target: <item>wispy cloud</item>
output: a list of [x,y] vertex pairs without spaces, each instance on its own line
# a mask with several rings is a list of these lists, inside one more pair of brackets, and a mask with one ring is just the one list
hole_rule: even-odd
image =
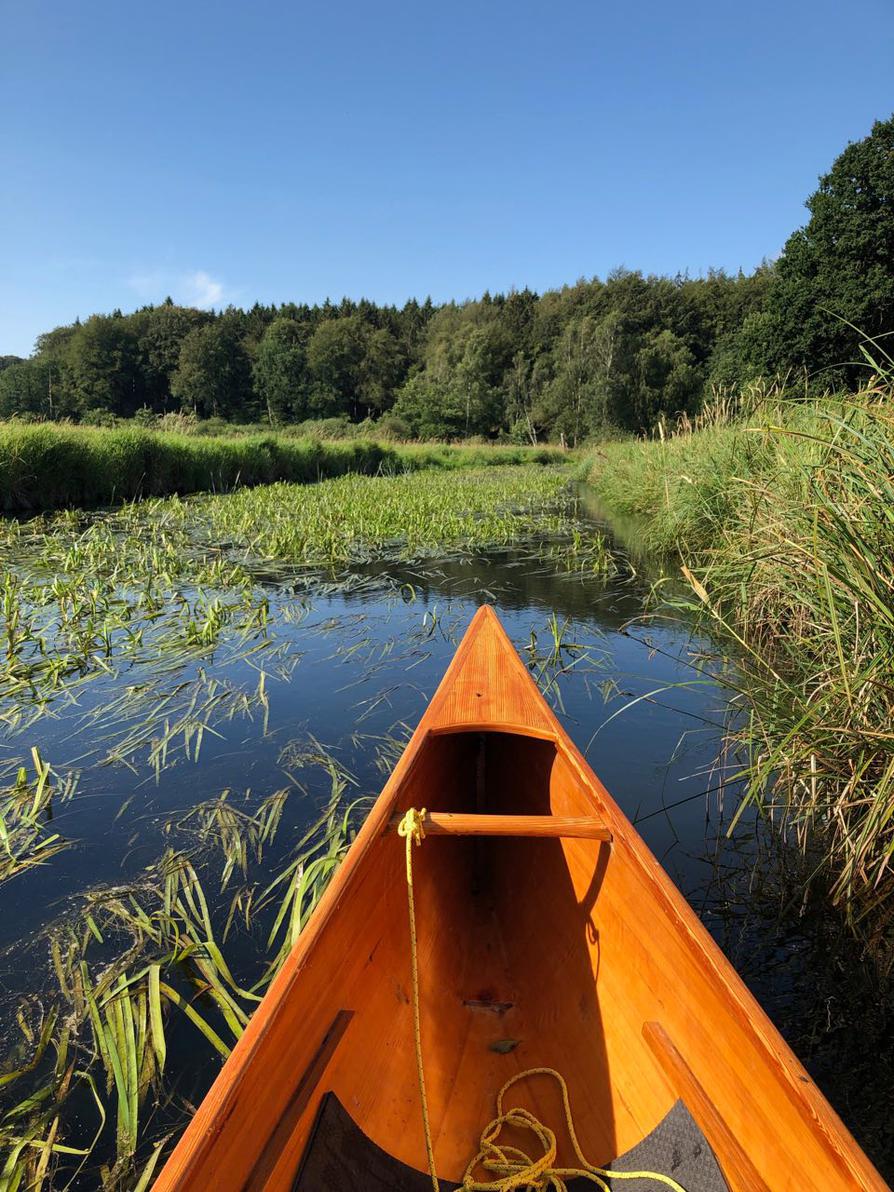
[[214,279],[206,271],[197,271],[185,277],[187,299],[191,304],[200,308],[206,308],[220,305],[224,296],[224,285],[219,281]]
[[127,280],[127,285],[143,300],[149,302],[159,301],[169,295],[179,303],[205,309],[222,305],[229,295],[224,283],[203,270],[180,273],[163,270],[151,270],[132,274]]

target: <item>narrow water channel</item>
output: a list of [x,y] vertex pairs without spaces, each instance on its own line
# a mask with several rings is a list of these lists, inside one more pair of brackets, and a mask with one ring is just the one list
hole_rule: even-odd
[[[879,1166],[890,1171],[891,1125],[872,1093],[871,1063],[885,1025],[866,1021],[863,1035],[848,1025],[861,998],[859,974],[828,967],[849,963],[846,948],[836,955],[817,917],[780,912],[783,860],[755,834],[753,818],[745,816],[733,843],[724,836],[737,797],[719,765],[727,706],[726,691],[709,677],[716,648],[676,621],[636,622],[652,578],[643,562],[608,579],[563,573],[541,552],[526,550],[428,561],[420,566],[372,568],[348,585],[296,585],[287,578],[259,576],[267,591],[274,645],[263,654],[229,660],[222,649],[173,672],[126,672],[1,743],[8,756],[37,744],[56,769],[79,772],[77,791],[55,812],[54,831],[75,844],[46,863],[0,886],[0,1013],[8,1035],[22,997],[38,997],[51,975],[46,930],[66,916],[86,889],[136,882],[172,839],[172,829],[197,803],[229,790],[233,801],[288,790],[279,831],[260,864],[272,875],[283,865],[297,836],[318,812],[332,786],[328,757],[348,776],[348,796],[375,795],[409,730],[417,723],[477,605],[490,601],[570,734]],[[171,689],[199,682],[255,696],[213,720],[195,760],[175,741],[162,767],[154,767],[138,749],[124,762],[109,757],[109,744],[133,727],[126,714],[89,714],[110,706],[117,688],[141,683]],[[194,1103],[213,1078],[219,1062],[188,1024],[177,1023],[169,1040],[169,1068],[177,1077],[178,1096]],[[173,1103],[156,1109],[159,1133],[181,1110]],[[251,950],[251,934],[226,954],[234,966]],[[86,1174],[74,1186],[95,1187]],[[888,1080],[878,1072],[879,1096]]]

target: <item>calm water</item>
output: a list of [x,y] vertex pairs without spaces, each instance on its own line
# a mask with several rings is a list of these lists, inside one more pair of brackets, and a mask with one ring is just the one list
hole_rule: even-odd
[[[662,621],[628,627],[641,610],[648,580],[626,574],[608,581],[563,575],[519,552],[444,561],[364,576],[351,590],[298,590],[283,581],[269,581],[274,644],[248,661],[225,662],[225,649],[185,669],[156,676],[130,672],[114,683],[150,682],[160,691],[209,677],[251,694],[263,668],[268,702],[211,723],[196,763],[176,748],[157,775],[137,749],[126,765],[107,761],[108,750],[129,726],[109,715],[85,726],[84,716],[109,698],[111,685],[94,685],[77,709],[66,710],[4,744],[7,752],[24,753],[36,741],[56,769],[80,769],[79,790],[56,813],[54,829],[77,843],[44,867],[15,878],[0,889],[0,1009],[7,1023],[20,997],[46,987],[49,971],[44,930],[69,912],[85,888],[135,881],[171,840],[170,825],[198,802],[230,789],[234,799],[290,788],[283,823],[261,866],[272,875],[283,862],[298,831],[314,817],[330,789],[326,768],[306,760],[322,747],[352,776],[356,794],[375,795],[397,748],[420,717],[474,611],[483,600],[494,604],[513,642],[526,658],[570,734],[857,1133],[883,1165],[891,1145],[886,1115],[875,1112],[891,1083],[877,1070],[878,1036],[890,1035],[884,1022],[856,1031],[844,972],[829,976],[830,945],[823,928],[811,917],[780,913],[780,859],[759,846],[747,818],[734,846],[725,842],[724,829],[735,803],[735,790],[724,790],[718,767],[727,697],[703,670],[712,643],[692,638],[686,626]],[[199,1097],[217,1069],[213,1059],[197,1073],[183,1057],[199,1055],[189,1026],[173,1025],[168,1052],[182,1061],[181,1093]],[[561,628],[563,647],[551,662],[553,614]],[[236,965],[251,952],[246,942],[235,945]]]

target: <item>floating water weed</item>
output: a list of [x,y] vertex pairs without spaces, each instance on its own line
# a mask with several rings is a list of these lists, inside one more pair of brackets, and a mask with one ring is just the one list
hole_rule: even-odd
[[[169,823],[169,834],[192,842],[191,855],[171,848],[133,885],[95,889],[84,896],[78,913],[50,932],[48,939],[58,992],[46,1013],[25,1004],[19,1012],[21,1060],[12,1059],[0,1082],[5,1101],[27,1084],[17,1104],[0,1113],[0,1145],[7,1157],[0,1173],[0,1192],[39,1186],[48,1177],[68,1181],[90,1158],[114,1122],[114,1162],[97,1169],[97,1182],[107,1189],[145,1188],[165,1143],[146,1134],[153,1117],[146,1109],[149,1096],[162,1097],[169,1067],[167,1038],[172,1013],[184,1016],[211,1055],[226,1057],[289,951],[351,843],[358,804],[345,805],[343,796],[349,777],[316,741],[292,747],[291,764],[323,764],[330,777],[330,797],[322,816],[308,828],[281,871],[262,887],[246,878],[276,836],[288,790],[257,799],[247,794],[238,808],[230,791]],[[248,988],[239,982],[224,954],[221,942],[239,919],[238,906],[247,932],[258,920],[270,922],[259,974]],[[213,892],[194,866],[198,856],[214,872],[213,857],[221,861]],[[228,906],[220,897],[237,872],[244,881]],[[92,1127],[83,1121],[85,1103],[95,1108]],[[147,1156],[142,1172],[136,1162],[141,1151]]]
[[70,845],[60,834],[47,829],[51,819],[53,802],[62,803],[71,797],[77,785],[76,777],[58,780],[35,746],[31,751],[35,775],[32,781],[25,767],[19,768],[13,785],[0,792],[0,884],[31,867],[45,863],[54,855]]
[[283,484],[195,501],[195,513],[205,522],[209,536],[233,538],[240,543],[246,558],[278,559],[303,566],[330,566],[365,563],[376,557],[415,558],[448,548],[481,549],[568,530],[572,502],[566,492],[566,477],[562,470],[512,467],[471,470],[447,475],[435,472],[374,478],[347,476],[306,489]]

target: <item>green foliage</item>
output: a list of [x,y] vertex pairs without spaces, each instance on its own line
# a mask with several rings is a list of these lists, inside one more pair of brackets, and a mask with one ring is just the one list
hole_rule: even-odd
[[254,366],[255,388],[266,410],[270,424],[292,421],[299,421],[307,415],[307,345],[308,331],[306,326],[292,319],[280,317],[271,322],[261,339]]
[[[365,473],[428,466],[452,466],[473,459],[483,463],[520,462],[536,457],[545,461],[561,458],[558,453],[509,451],[490,446],[478,450],[394,448],[363,435],[333,443],[321,437],[264,434],[218,437],[149,430],[132,424],[96,429],[66,425],[13,422],[0,425],[0,489],[4,511],[37,511],[71,506],[90,507],[143,497],[210,490],[223,491],[281,480],[304,483],[354,472]],[[114,419],[106,410],[96,412],[98,419]]]
[[187,334],[181,344],[177,368],[171,379],[171,392],[184,408],[192,410],[197,416],[210,417],[226,416],[251,408],[252,401],[250,360],[231,322],[220,321],[196,327]]
[[52,392],[55,367],[51,361],[36,360],[13,363],[0,371],[0,417],[31,415],[46,417],[52,416]]
[[844,149],[807,203],[811,220],[788,239],[767,297],[766,314],[759,337],[761,354],[752,353],[750,367],[782,373],[792,370],[807,371],[816,390],[851,387],[866,379],[866,368],[856,349],[860,335],[877,340],[894,332],[894,117],[875,123],[870,135]]
[[109,317],[94,316],[76,330],[68,346],[65,356],[66,387],[76,409],[98,409],[125,416],[131,415],[144,402],[143,379],[138,366],[138,352],[136,335],[130,321],[119,315]]
[[288,484],[242,491],[222,497],[204,497],[192,507],[192,514],[206,522],[211,540],[236,540],[250,555],[312,566],[349,564],[395,552],[401,557],[418,557],[450,547],[468,549],[508,545],[539,534],[571,532],[565,469],[529,467],[469,468],[454,476],[432,469],[420,475],[369,476],[349,475],[303,490]]
[[310,410],[318,415],[327,416],[349,415],[355,421],[386,408],[392,403],[394,389],[405,373],[405,361],[399,343],[387,327],[371,327],[358,313],[345,317],[323,321],[319,324],[308,342],[306,356],[310,387]]
[[657,278],[619,271],[604,283],[594,279],[539,296],[528,290],[435,308],[411,300],[401,309],[344,301],[340,305],[231,308],[219,316],[166,303],[123,316],[119,313],[56,329],[38,338],[36,356],[26,363],[12,361],[0,377],[0,414],[40,418],[70,418],[104,425],[145,408],[161,415],[186,412],[205,423],[204,433],[258,418],[278,427],[331,419],[326,435],[353,433],[335,428],[377,421],[394,411],[394,436],[444,439],[505,437],[533,444],[545,439],[577,443],[613,424],[635,430],[646,428],[658,414],[692,409],[699,399],[716,342],[730,337],[758,306],[766,278],[731,278],[717,272],[698,280]]
[[144,405],[154,412],[189,411],[201,418],[244,423],[262,417],[268,427],[339,418],[356,426],[394,412],[401,435],[448,440],[480,436],[532,443],[547,440],[575,445],[604,435],[609,428],[647,434],[658,419],[694,414],[714,387],[733,389],[756,378],[786,378],[792,390],[854,387],[865,374],[859,361],[859,337],[894,334],[894,117],[842,152],[808,203],[811,220],[791,237],[776,265],[761,264],[749,277],[712,270],[703,278],[646,276],[626,269],[538,295],[527,289],[439,307],[413,300],[400,308],[346,300],[314,306],[288,304],[211,314],[164,303],[123,317],[118,311],[40,335],[31,362],[0,358],[0,415],[52,418],[132,417]]
[[143,373],[145,399],[152,409],[165,410],[171,402],[171,382],[179,364],[182,345],[190,331],[207,324],[213,317],[205,312],[175,305],[168,301],[158,307],[139,312],[131,318],[136,322],[139,354]]
[[552,425],[559,434],[573,446],[605,429],[611,421],[618,398],[620,352],[623,346],[622,318],[613,312],[601,320],[586,315],[572,320],[567,324],[554,349],[551,380],[543,387],[539,408],[540,420]]

